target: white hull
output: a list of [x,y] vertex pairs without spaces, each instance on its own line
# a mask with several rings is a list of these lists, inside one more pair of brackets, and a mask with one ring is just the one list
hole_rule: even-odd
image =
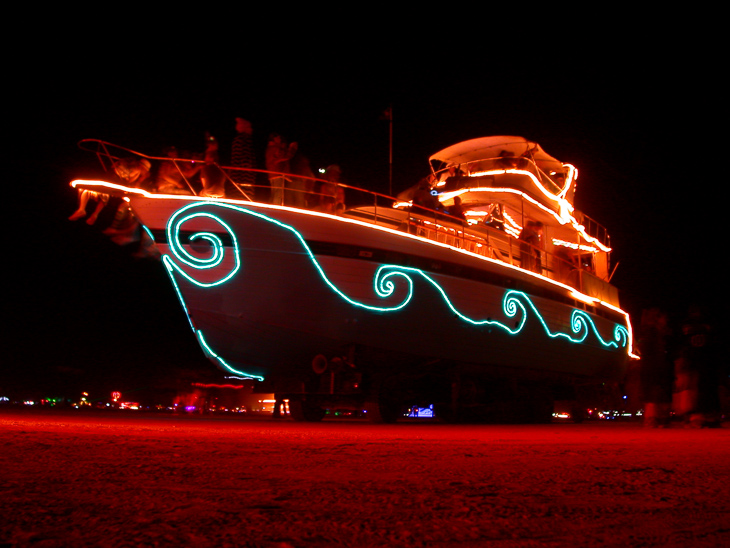
[[341,217],[247,202],[217,202],[194,199],[132,197],[132,211],[152,233],[203,349],[216,363],[230,372],[261,378],[303,378],[310,373],[313,359],[320,355],[329,360],[356,352],[356,366],[374,369],[418,368],[436,362],[446,365],[457,363],[523,374],[527,372],[589,378],[618,379],[624,374],[630,349],[630,327],[624,314],[607,307],[586,308],[570,295],[569,288],[502,263],[415,236]]

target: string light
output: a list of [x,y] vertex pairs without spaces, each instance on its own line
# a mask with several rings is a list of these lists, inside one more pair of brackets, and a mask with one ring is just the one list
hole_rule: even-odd
[[[531,298],[524,291],[506,290],[502,303],[503,313],[510,318],[515,318],[520,313],[515,327],[490,317],[476,318],[466,315],[455,306],[443,286],[432,277],[421,269],[394,264],[383,264],[376,269],[373,279],[374,292],[380,298],[385,300],[393,298],[399,284],[404,284],[405,290],[398,293],[401,297],[395,302],[378,306],[359,301],[346,294],[330,279],[299,231],[292,226],[258,212],[229,204],[199,202],[187,205],[171,215],[168,225],[168,235],[177,239],[184,220],[203,217],[216,221],[233,236],[233,231],[227,223],[217,215],[207,212],[191,212],[194,207],[220,208],[251,216],[273,224],[288,232],[297,240],[303,251],[322,280],[337,296],[353,306],[377,313],[393,312],[404,309],[413,299],[415,279],[421,279],[435,289],[454,316],[471,325],[495,327],[515,336],[522,331],[529,316],[535,317],[549,338],[561,338],[574,343],[583,343],[591,332],[603,347],[624,348],[630,345],[630,333],[628,328],[617,324],[610,338],[606,338],[601,335],[592,318],[584,310],[572,309],[570,321],[570,332],[562,332],[551,329]],[[203,283],[177,265],[174,259],[184,257],[188,266],[195,269],[208,269],[210,261],[204,263],[188,260],[188,256],[176,253],[174,258],[170,255],[163,255],[163,259],[168,266],[168,271],[180,273],[189,281],[203,288],[213,287],[231,280],[239,269],[240,259],[236,258],[235,267],[231,272],[226,272],[215,282]],[[237,374],[242,374],[228,364],[208,346],[201,331],[196,329],[196,335],[207,354],[219,362],[227,370]],[[232,253],[239,254],[237,239],[233,239]],[[220,246],[220,239],[210,238],[211,245]],[[168,245],[173,249],[180,245],[178,241],[169,241]],[[217,250],[213,256],[219,259],[219,254]],[[586,300],[591,298],[577,294]],[[593,304],[601,301],[592,299]]]
[[[376,306],[357,301],[346,294],[331,281],[307,244],[301,233],[291,226],[263,213],[239,206],[235,200],[202,200],[196,197],[152,194],[140,189],[133,189],[100,181],[74,181],[71,185],[102,186],[152,199],[173,199],[190,202],[170,215],[166,230],[170,252],[161,257],[198,341],[204,352],[224,369],[236,375],[260,380],[264,377],[240,371],[228,363],[208,345],[202,331],[196,328],[187,308],[175,274],[202,288],[211,288],[232,280],[241,270],[239,243],[233,230],[219,215],[196,209],[208,206],[245,214],[276,225],[293,234],[325,284],[339,297],[353,306],[375,312],[390,312],[404,308],[412,300],[414,277],[424,280],[436,290],[457,318],[473,325],[486,325],[499,328],[513,335],[521,332],[529,311],[533,312],[549,338],[560,338],[576,343],[583,343],[591,332],[604,348],[626,348],[630,357],[637,357],[632,350],[632,331],[628,314],[614,305],[585,295],[570,287],[536,273],[526,272],[514,266],[458,248],[393,229],[324,213],[267,204],[257,204],[257,209],[290,210],[302,214],[332,218],[341,222],[355,224],[436,245],[539,278],[572,292],[574,298],[595,305],[601,305],[620,314],[625,318],[626,326],[616,324],[611,337],[605,338],[599,332],[591,317],[582,310],[574,309],[571,313],[570,332],[551,331],[537,307],[526,293],[510,290],[505,293],[502,303],[504,313],[508,316],[522,310],[522,317],[516,329],[496,320],[472,318],[459,311],[453,304],[444,288],[434,279],[422,270],[395,264],[381,265],[375,273],[373,282],[376,295],[384,300],[393,296],[396,280],[404,281],[408,290],[406,296],[401,302],[388,306]],[[226,247],[218,234],[210,230],[195,232],[187,241],[201,240],[207,243],[210,251],[206,257],[196,257],[183,248],[180,239],[181,226],[192,219],[208,219],[217,224],[231,237],[232,246]],[[224,272],[213,281],[200,281],[183,267],[197,271],[207,271],[212,274],[223,268]],[[521,194],[513,189],[489,189],[483,191],[509,191]]]

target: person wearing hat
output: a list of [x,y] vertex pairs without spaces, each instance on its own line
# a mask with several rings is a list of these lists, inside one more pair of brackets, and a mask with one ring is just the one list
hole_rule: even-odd
[[247,120],[240,117],[235,117],[235,129],[237,134],[232,143],[231,158],[231,166],[240,169],[232,170],[231,174],[231,178],[236,185],[240,187],[253,198],[255,181],[255,172],[243,170],[256,169],[256,161],[254,152],[252,132],[252,124]]

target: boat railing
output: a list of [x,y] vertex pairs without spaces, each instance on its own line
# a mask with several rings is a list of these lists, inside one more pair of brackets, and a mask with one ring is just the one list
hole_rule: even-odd
[[571,255],[563,247],[557,247],[555,252],[550,252],[542,246],[535,246],[508,233],[502,229],[489,226],[481,222],[470,222],[444,212],[420,206],[412,206],[404,210],[407,214],[399,228],[412,234],[532,272],[575,288],[591,297],[618,305],[618,296],[614,287],[610,285],[605,277],[597,276],[592,254],[588,252],[582,255]]
[[469,177],[473,178],[511,172],[522,172],[529,173],[533,176],[550,192],[557,196],[563,188],[559,181],[555,181],[552,177],[559,177],[563,174],[549,174],[542,170],[531,157],[498,156],[476,160],[448,167],[434,172],[435,179],[442,185],[447,182],[449,177]]
[[[395,209],[396,198],[369,190],[305,175],[223,166],[196,158],[159,157],[147,155],[99,140],[84,140],[79,143],[80,148],[96,154],[106,172],[123,184],[127,184],[118,164],[126,159],[147,160],[149,175],[143,182],[130,186],[138,186],[148,191],[219,198],[250,200],[355,217],[377,225],[386,226],[516,267],[529,270],[580,289],[601,286],[591,274],[589,266],[533,246],[500,229],[454,217],[445,211],[414,205]],[[217,169],[224,178],[232,192],[219,196],[211,196],[207,193],[201,172],[210,167]],[[283,178],[284,185],[279,193],[275,192],[269,178]],[[160,188],[166,172],[178,186]],[[247,174],[249,183],[241,183],[238,174]],[[601,225],[586,224],[590,231],[597,231]],[[527,255],[538,258],[524,265]],[[590,223],[587,217],[582,221]]]
[[593,237],[605,245],[610,248],[610,237],[605,227],[604,227],[599,223],[588,216],[580,212],[578,222],[585,227],[585,231],[588,235]]
[[[105,172],[127,184],[131,182],[145,190],[176,194],[190,194],[198,196],[206,195],[206,186],[200,183],[203,170],[215,170],[215,175],[225,180],[230,188],[235,189],[238,198],[251,199],[250,190],[237,182],[229,175],[237,168],[223,168],[214,162],[206,161],[203,154],[191,154],[189,158],[168,156],[162,157],[144,154],[125,147],[94,139],[86,139],[79,142],[80,149],[95,153]],[[132,182],[127,175],[130,160],[142,165],[146,174]],[[246,170],[259,174],[262,170],[252,170]]]
[[[345,204],[371,205],[376,211],[391,210],[395,198],[372,191],[308,175],[220,165],[214,162],[206,162],[202,154],[194,155],[190,158],[153,156],[141,153],[125,147],[94,139],[86,139],[79,142],[80,149],[95,153],[105,173],[121,183],[142,188],[147,191],[208,197],[253,200],[287,206],[317,209],[331,213],[341,213]],[[148,173],[144,180],[130,181],[121,165],[125,160],[146,161],[145,169]],[[212,194],[205,181],[205,169],[215,169],[217,175],[225,179],[225,189],[217,195]],[[279,193],[272,183],[272,179],[281,179],[283,184]],[[240,174],[249,181],[242,184]]]
[[[558,177],[564,177],[564,174],[549,174],[540,168],[535,161],[528,157],[494,157],[462,163],[457,166],[452,166],[433,172],[433,178],[436,190],[440,192],[452,190],[454,186],[470,187],[464,183],[464,178],[473,178],[477,180],[481,177],[492,176],[517,172],[529,172],[549,191],[557,197],[563,190],[563,184]],[[606,246],[610,248],[610,238],[606,229],[598,222],[581,212],[576,212],[578,222],[584,226],[587,234],[595,238]],[[542,202],[543,196],[535,192],[532,184],[520,184],[518,179],[513,178],[509,181],[500,180],[498,184],[524,192],[536,200]]]

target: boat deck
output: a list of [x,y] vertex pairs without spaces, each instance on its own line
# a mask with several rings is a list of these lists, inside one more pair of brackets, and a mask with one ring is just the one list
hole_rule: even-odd
[[[129,190],[129,182],[116,166],[127,158],[145,161],[149,172],[147,179],[133,184],[145,193],[193,196],[245,203],[255,202],[271,203],[273,194],[267,178],[272,175],[286,176],[287,184],[280,196],[281,206],[304,208],[349,218],[404,232],[435,242],[522,269],[526,251],[538,258],[531,272],[575,289],[587,297],[618,307],[618,291],[609,283],[608,238],[601,226],[579,213],[580,228],[596,235],[580,232],[568,223],[557,222],[552,211],[536,202],[533,197],[519,189],[522,182],[513,183],[498,199],[491,193],[489,199],[499,200],[512,214],[508,222],[496,228],[485,223],[485,216],[475,210],[466,220],[449,215],[446,211],[426,208],[385,195],[340,183],[334,183],[346,207],[329,207],[335,202],[326,200],[333,194],[322,191],[333,182],[317,178],[230,167],[216,166],[225,178],[225,194],[218,198],[207,195],[194,159],[149,156],[98,140],[85,140],[80,143],[82,149],[93,151],[99,159],[108,179],[119,181],[122,194]],[[525,224],[527,218],[544,222],[545,232],[541,246],[530,249],[530,245],[519,239],[517,230]],[[156,182],[156,176],[162,169],[179,174],[179,187],[162,189]],[[495,183],[495,173],[490,173],[491,183],[481,187],[477,179],[471,182],[473,188],[493,190],[506,180],[515,178],[520,174],[510,173]],[[242,171],[252,172],[253,185],[242,185],[235,182]],[[98,187],[86,185],[86,189],[98,191]],[[76,188],[85,188],[82,182]]]

